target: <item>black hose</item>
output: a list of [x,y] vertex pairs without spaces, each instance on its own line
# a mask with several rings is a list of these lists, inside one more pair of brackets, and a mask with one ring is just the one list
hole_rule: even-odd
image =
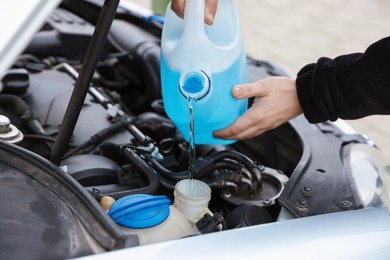
[[165,179],[164,178],[160,178],[160,182],[161,186],[168,190],[169,190],[173,191],[175,188],[175,184],[177,184],[173,182]]
[[147,160],[151,163],[154,169],[163,177],[176,182],[184,179],[189,178],[189,171],[175,172],[169,170],[159,163],[156,159],[151,156],[146,156]]
[[112,193],[106,192],[105,195],[111,196],[116,199],[122,197],[135,194],[155,194],[159,188],[160,183],[160,179],[156,172],[141,158],[134,151],[130,149],[122,149],[122,156],[132,165],[140,171],[146,178],[150,185],[143,187],[135,189],[113,192]]
[[9,94],[0,94],[0,106],[7,107],[11,107],[18,117],[24,129],[29,133],[37,135],[47,135],[38,117],[33,109],[27,105],[23,99],[17,96]]
[[110,90],[114,90],[118,91],[122,90],[126,90],[126,88],[128,88],[129,83],[127,82],[121,82],[110,80],[107,79],[101,76],[99,79],[99,85],[100,85],[105,88]]
[[[256,191],[261,189],[262,183],[262,176],[258,166],[248,157],[238,152],[228,150],[224,150],[215,153],[203,158],[196,162],[193,171],[195,178],[201,180],[217,170],[228,170],[237,171],[241,169],[241,171],[247,170],[243,176],[240,175],[240,179],[232,178],[232,180],[228,181],[221,179],[214,179],[207,182],[211,187],[216,188],[228,187],[233,188],[236,193],[238,188],[236,182],[248,185],[251,194],[254,195]],[[167,182],[177,182],[189,177],[188,171],[175,172],[166,168],[162,165],[151,155],[146,155],[145,158],[162,177],[161,180],[168,179]],[[253,176],[255,177],[256,181],[252,181]]]
[[[55,138],[53,138],[49,136],[39,135],[25,134],[24,137],[26,139],[32,139],[41,141],[46,142],[54,143],[55,142]],[[72,144],[69,144],[68,147],[72,148],[76,148],[76,145]]]
[[249,158],[243,154],[233,151],[227,150],[223,150],[210,155],[202,159],[197,161],[195,166],[193,170],[193,175],[197,178],[202,175],[202,171],[206,170],[211,171],[209,170],[214,169],[214,165],[216,162],[228,159],[234,160],[244,165],[255,177],[258,184],[256,189],[260,189],[262,184],[262,178],[261,173],[256,164]]
[[217,189],[219,190],[228,188],[233,189],[233,194],[237,194],[238,192],[238,188],[237,184],[233,182],[220,179],[215,180],[215,179],[205,182],[211,187],[209,188]]
[[66,111],[63,120],[62,125],[50,156],[50,161],[53,163],[58,165],[61,161],[66,151],[68,142],[69,143],[87,94],[95,70],[103,49],[119,4],[119,0],[105,0],[97,21],[97,25],[88,46],[76,83]]
[[67,158],[74,155],[87,148],[95,146],[99,144],[104,140],[114,134],[125,128],[124,122],[120,121],[118,121],[110,126],[101,130],[95,134],[89,139],[85,142],[76,147],[76,148],[65,155],[64,157]]
[[[171,181],[177,182],[184,179],[188,179],[189,177],[189,172],[187,171],[176,172],[172,171],[169,170],[159,163],[156,159],[151,156],[146,156],[147,160],[151,163],[152,167],[163,177]],[[198,169],[197,172],[202,174],[198,174],[197,179],[201,180],[202,179],[216,170],[223,169],[237,170],[241,167],[236,164],[237,163],[232,162],[228,162],[222,161],[224,162],[218,162],[214,164],[212,168],[208,167],[207,169]]]
[[240,180],[240,184],[241,183],[248,185],[249,189],[250,189],[250,193],[251,195],[255,195],[256,193],[256,188],[253,184],[253,183],[250,179],[246,178],[241,178]]
[[236,171],[243,167],[232,161],[220,161],[211,165],[211,167],[207,166],[208,167],[204,166],[204,169],[197,171],[197,175],[196,178],[201,180],[202,179],[206,177],[208,175],[217,170],[224,170],[224,169]]
[[146,172],[147,170],[149,173],[153,173],[153,178],[154,182],[158,182],[165,188],[169,190],[174,190],[175,186],[175,182],[170,181],[165,179],[161,176],[149,165],[139,156],[136,152],[129,148],[125,148],[123,149],[125,158],[127,159],[138,167]]
[[[243,167],[236,163],[237,162],[241,163],[251,171],[255,176],[258,183],[257,188],[261,185],[261,175],[258,169],[256,164],[243,154],[237,152],[224,150],[226,151],[221,151],[201,159],[195,163],[193,170],[194,177],[200,180],[206,177],[213,172],[220,169],[227,169],[235,171]],[[159,163],[156,159],[151,156],[146,156],[146,160],[148,160],[156,171],[165,178],[176,182],[185,179],[189,177],[188,171],[184,171],[178,172],[171,171]],[[231,159],[230,161],[225,159]]]

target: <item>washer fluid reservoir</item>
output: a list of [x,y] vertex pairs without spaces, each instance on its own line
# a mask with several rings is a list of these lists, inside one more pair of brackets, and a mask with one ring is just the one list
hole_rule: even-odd
[[125,233],[130,234],[138,235],[139,241],[141,245],[150,244],[163,241],[174,240],[194,234],[193,228],[184,215],[177,209],[170,205],[170,200],[165,196],[156,196],[145,194],[136,194],[119,198],[111,207],[108,213],[111,218],[116,222]]

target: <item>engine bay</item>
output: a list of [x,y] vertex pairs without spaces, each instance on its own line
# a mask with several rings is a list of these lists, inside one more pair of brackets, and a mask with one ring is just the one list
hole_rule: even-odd
[[[172,201],[176,183],[189,177],[189,144],[183,138],[165,113],[161,93],[159,60],[160,54],[159,40],[162,25],[157,22],[146,22],[122,7],[118,9],[103,50],[80,110],[71,102],[87,48],[93,35],[95,21],[101,7],[93,1],[65,1],[50,17],[2,80],[3,89],[0,95],[1,140],[20,147],[32,156],[37,156],[56,165],[83,188],[90,201],[99,202],[104,195],[116,200],[134,194],[164,195]],[[197,145],[196,150],[196,160],[193,169],[194,178],[207,184],[211,189],[210,211],[221,217],[214,224],[223,230],[278,221],[282,208],[287,208],[293,218],[361,208],[359,197],[349,181],[350,177],[341,155],[344,148],[350,143],[365,142],[360,136],[347,136],[329,124],[310,125],[302,115],[287,123],[252,139],[228,145]],[[287,75],[283,70],[270,62],[257,60],[247,57],[250,82],[270,76]],[[62,128],[72,129],[69,143],[58,145]],[[73,126],[68,118],[77,113],[77,123]],[[251,215],[244,221],[244,212]]]

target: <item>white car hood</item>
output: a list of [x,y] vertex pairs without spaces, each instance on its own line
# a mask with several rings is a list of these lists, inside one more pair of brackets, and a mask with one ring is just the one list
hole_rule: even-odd
[[2,25],[0,31],[1,36],[0,39],[0,76],[1,78],[4,74],[14,62],[16,58],[26,47],[34,35],[43,25],[46,19],[59,4],[61,0],[49,0],[51,1],[43,0],[15,0],[11,1],[1,1],[0,6],[2,21]]

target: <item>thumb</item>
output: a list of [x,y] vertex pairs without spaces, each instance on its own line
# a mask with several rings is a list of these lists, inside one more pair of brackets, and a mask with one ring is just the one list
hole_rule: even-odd
[[261,83],[262,82],[257,82],[255,83],[245,84],[234,86],[232,89],[232,95],[237,99],[242,99],[249,98],[257,96],[262,96],[266,95],[266,91],[264,87]]

